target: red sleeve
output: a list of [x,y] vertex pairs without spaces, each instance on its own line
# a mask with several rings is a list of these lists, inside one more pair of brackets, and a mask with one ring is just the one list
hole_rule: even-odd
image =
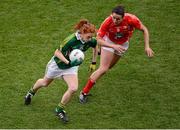
[[131,20],[133,27],[135,27],[137,29],[141,29],[142,28],[142,24],[140,20],[134,15],[132,17],[132,22]]
[[108,30],[108,28],[110,21],[110,17],[108,17],[108,19],[107,17],[101,25],[98,31],[97,35],[101,37],[102,38],[103,38]]

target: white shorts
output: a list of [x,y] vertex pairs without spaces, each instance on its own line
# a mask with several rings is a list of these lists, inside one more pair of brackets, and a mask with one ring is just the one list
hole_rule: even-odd
[[[102,46],[102,49],[112,52],[117,55],[122,56],[123,56],[124,53],[128,50],[129,46],[129,42],[127,40],[125,43],[121,44],[125,49],[125,51],[123,52],[119,52],[113,49],[114,48],[106,47]],[[111,44],[116,44],[113,42],[105,35],[103,38],[105,41]]]
[[46,67],[45,77],[50,78],[48,79],[53,79],[57,78],[61,79],[64,75],[77,75],[78,71],[78,67],[80,66],[75,66],[68,69],[62,69],[58,68],[58,67],[55,61],[54,62],[54,57],[52,57],[50,61],[48,63]]

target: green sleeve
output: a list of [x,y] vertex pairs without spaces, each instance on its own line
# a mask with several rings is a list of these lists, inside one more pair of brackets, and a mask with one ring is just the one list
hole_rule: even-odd
[[67,54],[68,52],[69,54],[70,50],[71,52],[75,43],[75,37],[73,33],[72,35],[71,35],[64,40],[62,44],[61,44],[59,49],[63,54],[65,57]]
[[93,37],[91,41],[92,43],[91,42],[91,47],[95,48],[97,44],[97,40]]
[[59,50],[61,50],[61,52],[65,52],[69,50],[71,50],[72,46],[73,46],[73,42],[69,41],[63,46],[60,46]]

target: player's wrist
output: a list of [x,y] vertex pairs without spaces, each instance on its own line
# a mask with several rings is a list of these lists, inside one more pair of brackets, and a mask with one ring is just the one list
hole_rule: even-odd
[[68,66],[70,63],[70,61],[68,60],[65,62]]
[[91,62],[92,65],[96,65],[96,62]]

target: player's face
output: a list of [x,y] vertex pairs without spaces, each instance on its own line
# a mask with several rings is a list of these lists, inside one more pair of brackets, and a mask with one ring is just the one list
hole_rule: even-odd
[[83,33],[85,34],[81,34],[81,37],[84,42],[92,41],[91,40],[93,36],[93,33]]
[[115,13],[112,13],[112,18],[115,25],[119,25],[123,19],[122,15],[119,15]]

